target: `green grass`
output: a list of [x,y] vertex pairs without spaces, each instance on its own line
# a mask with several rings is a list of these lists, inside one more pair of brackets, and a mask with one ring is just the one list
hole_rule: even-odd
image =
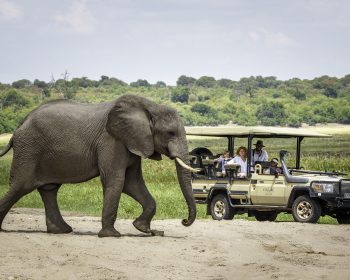
[[[159,162],[148,160],[143,160],[143,171],[145,180],[148,188],[157,202],[157,208],[156,219],[177,218],[183,218],[187,217],[187,208],[179,186],[177,181],[175,167],[174,163],[170,159],[165,159]],[[305,169],[324,170],[340,170],[350,174],[350,134],[344,135],[337,135],[333,138],[328,139],[307,139],[303,141],[302,148],[302,159],[301,164]],[[77,212],[90,215],[100,216],[102,209],[102,188],[98,177],[85,183],[70,185],[65,185],[60,189],[58,199],[61,210]],[[141,212],[141,208],[139,204],[126,195],[122,195],[121,201],[118,212],[118,218],[136,218]],[[227,148],[227,144],[226,139],[220,139],[196,138],[189,141],[190,149],[200,146],[208,147],[215,153],[220,153]],[[279,149],[286,149],[293,152],[296,144],[295,140],[281,139],[265,139],[264,142],[270,157],[277,156]],[[0,159],[0,198],[4,195],[8,188],[8,182],[12,156],[12,149],[9,153]],[[15,207],[43,208],[43,204],[37,190],[22,198]],[[280,214],[276,221],[293,221],[291,215],[287,214]],[[198,218],[206,218],[204,205],[197,205],[198,211]],[[337,224],[336,220],[327,216],[321,218],[319,223],[326,223]],[[246,140],[242,139],[237,139],[235,143],[236,146],[242,145],[246,146]],[[293,166],[294,162],[294,152],[287,163]],[[256,220],[253,218],[248,218],[247,215],[239,215],[234,218],[242,218],[252,220]],[[0,143],[0,150],[6,145],[6,140]]]

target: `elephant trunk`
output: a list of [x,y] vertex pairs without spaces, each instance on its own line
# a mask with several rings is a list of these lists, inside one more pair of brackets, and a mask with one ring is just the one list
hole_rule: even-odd
[[185,226],[189,226],[195,221],[196,217],[196,207],[195,200],[193,196],[191,180],[191,172],[180,164],[178,160],[176,160],[176,169],[179,182],[180,186],[188,207],[189,215],[188,213],[188,218],[182,220],[182,224]]

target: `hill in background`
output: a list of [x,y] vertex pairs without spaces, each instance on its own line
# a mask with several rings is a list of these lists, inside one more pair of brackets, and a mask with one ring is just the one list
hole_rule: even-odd
[[66,72],[63,79],[53,80],[48,83],[37,79],[33,82],[25,79],[16,81],[11,84],[0,84],[0,134],[14,131],[25,115],[40,104],[52,99],[63,98],[89,103],[97,103],[113,100],[124,94],[134,94],[146,97],[159,103],[168,105],[177,109],[183,118],[186,125],[214,125],[232,123],[242,125],[277,125],[299,127],[303,122],[312,125],[318,123],[350,123],[350,74],[340,78],[325,76],[319,77],[312,80],[303,80],[296,78],[285,81],[278,80],[274,77],[264,77],[260,76],[245,78],[235,81],[228,79],[217,80],[212,77],[204,76],[197,79],[183,75],[178,78],[176,86],[167,86],[164,82],[160,81],[152,85],[146,80],[141,79],[128,84],[114,77],[103,76],[97,81],[91,80],[85,77],[69,79]]

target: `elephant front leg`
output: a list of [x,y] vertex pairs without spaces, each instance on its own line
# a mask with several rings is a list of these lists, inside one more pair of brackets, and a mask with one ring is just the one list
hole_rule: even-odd
[[132,166],[127,169],[125,183],[124,187],[123,192],[128,195],[134,199],[142,205],[143,211],[141,215],[133,222],[134,227],[142,232],[146,233],[150,233],[153,235],[164,236],[164,231],[152,230],[150,227],[150,223],[156,212],[156,203],[154,199],[149,192],[144,182],[142,175],[141,160],[137,160]]
[[102,228],[98,234],[99,237],[119,237],[122,235],[114,228],[114,224],[116,220],[118,207],[124,181],[123,179],[116,179],[118,178],[111,179],[107,177],[103,182],[102,180],[104,197],[102,215]]

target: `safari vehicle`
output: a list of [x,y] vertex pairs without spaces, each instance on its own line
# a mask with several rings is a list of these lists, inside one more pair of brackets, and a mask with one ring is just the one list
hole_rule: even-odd
[[[224,219],[228,220],[233,218],[235,214],[248,213],[248,216],[254,216],[259,221],[274,221],[280,212],[292,213],[295,222],[316,223],[321,216],[328,215],[335,217],[340,224],[350,224],[350,179],[344,178],[345,173],[303,170],[300,165],[301,144],[304,138],[311,137],[317,138],[332,137],[328,135],[300,129],[284,128],[238,127],[215,128],[211,127],[190,127],[186,129],[187,135],[193,135],[211,137],[225,137],[228,141],[228,148],[231,158],[234,154],[234,144],[236,138],[246,138],[248,150],[247,161],[247,173],[244,179],[238,176],[240,165],[234,164],[228,164],[224,166],[226,176],[224,177],[219,168],[217,158],[207,147],[197,147],[191,151],[191,167],[198,171],[192,173],[192,183],[193,193],[197,203],[207,204],[207,215],[211,215],[213,219],[218,220]],[[251,156],[253,138],[266,139],[267,143],[272,138],[294,138],[296,151],[295,166],[291,167],[287,166],[286,161],[287,151],[283,150],[279,152],[282,175],[269,174],[270,162],[257,162],[253,166]]]

